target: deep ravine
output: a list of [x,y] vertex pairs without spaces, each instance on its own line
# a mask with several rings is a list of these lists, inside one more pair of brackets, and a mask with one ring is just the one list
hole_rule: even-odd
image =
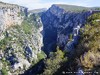
[[[76,63],[71,63],[76,60],[73,58],[75,54],[75,49],[78,43],[79,43],[80,35],[79,37],[80,31],[79,33],[80,29],[80,28],[84,27],[85,23],[86,25],[87,19],[88,17],[93,14],[96,13],[100,12],[100,11],[96,10],[92,10],[91,8],[85,11],[83,10],[86,8],[81,8],[81,11],[64,10],[64,9],[59,6],[61,5],[52,5],[47,11],[42,13],[41,18],[43,25],[43,42],[44,46],[43,49],[44,51],[47,55],[49,58],[49,54],[50,52],[54,52],[56,51],[56,47],[59,46],[60,48],[61,49],[69,52],[70,53],[66,56],[70,58],[69,60],[71,61],[66,62],[66,65],[70,65],[71,66],[67,66],[64,68],[68,67],[67,68],[73,67],[73,70],[69,70],[67,69],[64,71],[70,71],[68,72],[72,71],[79,72],[81,73],[76,75],[83,75],[82,72],[83,72],[81,67],[76,65],[79,65]],[[43,61],[41,61],[37,64],[39,65],[33,66],[33,68],[31,68],[31,70],[25,72],[25,75],[30,74],[32,74],[33,72],[34,75],[39,74],[44,70],[40,70],[43,69],[45,64],[43,64]],[[36,68],[38,68],[42,65],[43,68],[42,68],[36,72],[34,72]],[[57,72],[61,75],[62,73]]]
[[[80,38],[84,31],[82,28],[84,29],[89,19],[89,16],[94,15],[90,20],[88,27],[91,26],[91,28],[96,34],[100,34],[98,32],[99,29],[93,28],[92,27],[93,24],[91,24],[92,22],[96,24],[97,24],[98,27],[100,19],[97,18],[96,21],[93,17],[98,17],[100,14],[94,14],[96,13],[100,13],[100,8],[90,7],[91,8],[85,7],[71,5],[55,4],[54,4],[48,9],[38,9],[29,11],[28,8],[14,4],[12,4],[0,2],[0,75],[4,74],[11,75],[43,75],[43,72],[47,69],[48,71],[48,68],[46,68],[47,64],[46,65],[45,61],[50,59],[49,64],[50,64],[50,68],[49,72],[50,74],[53,63],[55,65],[52,67],[57,67],[55,71],[51,74],[56,75],[61,75],[65,73],[66,72],[80,72],[80,74],[67,74],[70,75],[83,75],[82,73],[84,69],[83,67],[88,66],[84,59],[93,61],[93,58],[97,58],[94,60],[100,59],[99,56],[99,52],[97,52],[98,56],[95,56],[95,52],[85,52],[84,48],[83,47],[79,47],[79,55],[78,52],[78,45],[84,44]],[[97,42],[95,46],[98,46],[98,41],[95,42]],[[94,64],[98,65],[99,61],[98,62]],[[83,66],[81,64],[83,59]],[[58,60],[53,62],[52,61],[52,60]],[[85,47],[89,45],[85,44]],[[99,51],[99,48],[95,50]],[[93,43],[94,41],[96,39],[93,39]],[[90,65],[89,67],[91,67],[91,62]],[[99,38],[95,38],[98,39],[99,41]],[[87,57],[84,56],[87,55]],[[93,63],[92,66],[94,65]]]

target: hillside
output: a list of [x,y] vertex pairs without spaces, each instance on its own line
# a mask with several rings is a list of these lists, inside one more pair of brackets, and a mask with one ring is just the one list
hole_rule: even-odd
[[41,19],[39,14],[32,14],[28,16],[28,15],[27,11],[28,12],[27,8],[20,6],[12,4],[4,3],[1,2],[0,5],[3,7],[1,8],[0,9],[0,24],[1,22],[0,26],[1,30],[0,28],[0,75],[17,75],[21,74],[26,70],[33,66],[34,65],[39,61],[44,58],[45,58],[45,55],[42,50],[41,52],[41,47],[43,46],[42,37],[42,33],[41,33],[43,29]]
[[89,7],[79,6],[73,5],[61,4],[55,4],[52,6],[56,6],[65,10],[66,11],[75,12],[79,12],[93,10],[91,11],[95,10],[93,11],[100,10],[100,7]]
[[99,40],[100,42],[100,30],[99,32],[100,24],[100,13],[96,13],[88,17],[87,23],[84,28],[85,29],[81,29],[85,31],[84,32],[81,36],[80,43],[78,46],[78,49],[75,51],[77,51],[77,55],[81,54],[82,52],[82,55],[80,57],[81,67],[82,65],[84,69],[82,70],[89,72],[90,71],[94,72],[92,71],[96,71],[97,73],[97,75],[99,75],[100,73],[100,66],[99,68],[100,64],[100,54],[99,47],[100,49],[99,45],[100,46]]

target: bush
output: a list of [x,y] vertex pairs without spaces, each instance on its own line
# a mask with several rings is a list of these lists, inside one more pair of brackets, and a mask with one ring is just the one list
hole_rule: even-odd
[[1,73],[2,71],[2,75],[8,75],[8,73],[6,69],[7,68],[2,68]]
[[45,60],[45,65],[46,63],[45,67],[46,67],[44,71],[43,75],[52,75],[57,72],[57,71],[61,66],[63,63],[67,61],[65,57],[64,58],[64,54],[59,48],[58,46],[57,48],[57,52],[55,52],[51,53],[51,57],[50,58]]
[[23,31],[24,29],[25,34],[31,34],[32,32],[32,27],[27,21],[23,21],[22,25]]
[[37,54],[38,60],[44,59],[45,58],[45,54],[42,50],[42,52]]

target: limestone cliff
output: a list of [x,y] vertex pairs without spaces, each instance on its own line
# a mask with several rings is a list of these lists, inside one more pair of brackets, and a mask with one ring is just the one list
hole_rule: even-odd
[[22,21],[23,21],[25,16],[27,16],[27,8],[20,6],[12,4],[11,4],[0,2],[0,35],[4,30],[5,32],[5,28],[6,29],[13,25],[21,25]]
[[78,44],[79,36],[78,36],[80,28],[85,26],[83,25],[85,24],[88,17],[89,16],[94,13],[100,12],[100,10],[97,10],[93,8],[82,7],[78,6],[62,5],[52,5],[42,16],[42,20],[44,27],[43,32],[44,30],[44,51],[48,54],[50,53],[48,52],[54,51],[57,45],[63,50],[72,51],[75,49],[75,45]]
[[42,32],[43,28],[40,16],[39,14],[32,14],[31,12],[31,15],[27,13],[27,8],[20,6],[12,4],[4,3],[0,2],[0,75],[5,72],[9,75],[17,75],[22,73],[30,67],[37,63],[37,62],[45,57],[44,55],[45,55],[41,49],[41,48],[43,45],[42,39],[43,40],[42,36]]

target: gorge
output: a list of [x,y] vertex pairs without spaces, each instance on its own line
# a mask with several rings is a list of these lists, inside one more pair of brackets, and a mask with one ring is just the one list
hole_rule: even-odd
[[[80,51],[83,49],[79,49],[81,44],[83,45],[83,42],[79,40],[84,37],[80,36],[80,35],[84,34],[85,31],[80,29],[85,29],[85,26],[88,22],[88,24],[92,24],[91,20],[95,20],[96,19],[97,24],[100,20],[100,16],[99,18],[97,18],[96,17],[100,15],[100,14],[95,17],[95,18],[89,18],[91,15],[100,13],[100,8],[98,7],[84,7],[71,5],[57,4],[53,4],[48,10],[44,9],[43,9],[36,11],[37,10],[30,11],[25,7],[13,4],[11,4],[0,2],[0,75],[10,75],[46,75],[42,73],[46,70],[45,65],[46,67],[45,60],[51,59],[49,58],[53,56],[53,52],[54,52],[56,57],[57,48],[58,50],[62,50],[65,55],[64,56],[65,59],[67,56],[67,60],[63,65],[62,63],[60,68],[58,68],[57,72],[52,75],[63,75],[62,72],[63,71],[69,71],[67,72],[74,71],[79,72],[79,74],[71,74],[74,75],[83,75],[83,71],[85,71],[87,62],[86,64],[85,59],[87,58],[83,55],[87,54],[87,57],[89,57],[89,53],[84,50],[85,51]],[[91,56],[93,56],[96,60],[97,58],[95,57],[98,57],[98,65],[100,65],[99,60],[100,62],[99,55],[100,51],[97,51],[98,56],[95,56],[95,54],[91,53],[94,51],[90,51]],[[93,67],[93,68],[89,66],[89,72],[91,68],[92,68],[94,73],[95,67]],[[81,55],[83,58],[84,63],[81,61],[80,61]],[[81,63],[81,64],[83,67],[80,66],[80,62]],[[79,53],[78,54],[78,49],[79,51]],[[62,61],[61,59],[60,63]],[[70,74],[69,74],[67,75],[72,75]],[[95,63],[96,64],[97,66],[97,63]],[[69,68],[72,67],[71,69]],[[89,19],[89,23],[88,21]],[[77,62],[76,60],[77,58]]]

